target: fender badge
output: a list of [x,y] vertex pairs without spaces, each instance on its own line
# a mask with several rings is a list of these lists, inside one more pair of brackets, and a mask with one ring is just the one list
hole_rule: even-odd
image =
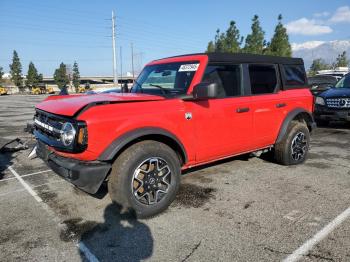
[[191,112],[187,112],[186,114],[185,112],[185,119],[187,120],[191,120],[192,118],[192,113]]

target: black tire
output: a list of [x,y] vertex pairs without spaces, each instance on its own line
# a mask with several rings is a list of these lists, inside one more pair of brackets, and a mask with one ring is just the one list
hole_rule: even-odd
[[[136,143],[125,150],[114,162],[108,183],[109,194],[112,200],[123,207],[130,210],[139,218],[147,218],[155,216],[163,211],[174,201],[180,185],[181,171],[180,161],[176,153],[168,146],[162,143],[155,141],[148,140]],[[146,203],[150,195],[144,197],[139,201],[134,194],[138,196],[146,194],[148,192],[146,188],[155,187],[160,197],[156,197],[160,201],[153,204]],[[151,164],[155,169],[155,163],[157,163],[157,167],[163,164],[163,170],[170,170],[170,176],[159,177],[154,173],[160,174],[164,171],[158,172],[151,170]],[[140,174],[144,176],[141,185],[134,177],[135,171],[141,169]],[[162,189],[167,186],[162,181],[158,181],[159,178],[166,179],[169,186],[165,195],[157,186],[161,185]],[[148,170],[143,171],[142,167],[147,164],[149,160]],[[153,201],[157,201],[153,190],[150,194],[153,196]],[[151,183],[152,175],[158,182]],[[158,162],[151,162],[155,160],[156,158]],[[146,175],[146,171],[151,173]],[[139,190],[135,189],[140,188]]]
[[308,128],[305,123],[300,122],[296,121],[292,121],[289,126],[287,131],[282,141],[275,144],[274,152],[274,156],[277,163],[284,165],[294,165],[303,163],[307,158],[310,142],[310,133]]

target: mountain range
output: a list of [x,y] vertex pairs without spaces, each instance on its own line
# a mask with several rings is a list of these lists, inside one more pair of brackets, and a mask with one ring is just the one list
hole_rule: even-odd
[[346,51],[349,59],[350,59],[350,40],[335,40],[333,41],[310,41],[298,44],[296,43],[292,43],[292,49],[294,57],[300,57],[304,59],[306,69],[308,69],[312,63],[314,59],[320,58],[324,59],[328,63],[333,63],[338,55],[344,51]]

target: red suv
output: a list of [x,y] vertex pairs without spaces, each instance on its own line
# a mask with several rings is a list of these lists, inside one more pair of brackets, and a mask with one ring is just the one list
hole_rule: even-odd
[[313,97],[308,88],[305,71],[302,59],[243,54],[212,53],[177,56],[154,61],[146,65],[129,93],[120,93],[62,96],[52,96],[36,106],[34,133],[37,139],[37,153],[57,173],[81,189],[89,193],[96,193],[103,182],[108,181],[109,194],[112,200],[126,207],[134,210],[138,217],[150,217],[166,209],[174,199],[179,187],[182,170],[241,154],[267,149],[273,152],[277,162],[286,165],[298,164],[304,162],[307,156],[310,138],[310,132],[315,126],[312,115],[313,107]]

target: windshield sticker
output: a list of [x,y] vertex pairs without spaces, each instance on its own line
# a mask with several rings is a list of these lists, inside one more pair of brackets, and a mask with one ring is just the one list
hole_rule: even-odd
[[196,64],[187,64],[181,65],[178,71],[181,72],[196,71],[198,70],[199,65],[198,63]]

